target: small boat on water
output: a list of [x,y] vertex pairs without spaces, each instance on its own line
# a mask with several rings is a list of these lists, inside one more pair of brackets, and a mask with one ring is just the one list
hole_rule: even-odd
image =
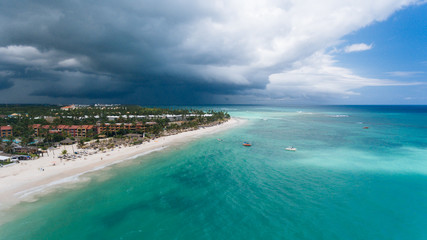
[[244,141],[243,146],[251,146],[251,144],[246,142],[245,143]]
[[368,129],[370,128],[366,126],[364,127],[362,128],[364,129]]
[[290,146],[286,148],[285,149],[285,150],[290,151],[294,151],[298,150],[294,147]]

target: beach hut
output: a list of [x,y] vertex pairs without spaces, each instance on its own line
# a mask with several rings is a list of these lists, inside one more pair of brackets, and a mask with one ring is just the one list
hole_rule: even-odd
[[38,148],[36,147],[29,147],[17,146],[13,148],[15,153],[25,153],[38,154]]
[[63,145],[69,145],[74,143],[76,141],[71,140],[70,138],[66,138],[66,139],[59,142]]

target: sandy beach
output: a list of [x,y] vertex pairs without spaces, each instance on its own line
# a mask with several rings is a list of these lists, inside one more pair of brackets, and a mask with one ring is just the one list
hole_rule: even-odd
[[70,153],[77,150],[77,145],[62,146],[38,159],[25,161],[6,167],[0,168],[0,210],[6,209],[22,201],[33,201],[34,197],[50,191],[54,188],[63,186],[63,184],[82,180],[81,176],[86,173],[96,171],[113,164],[127,160],[131,160],[138,156],[148,154],[155,151],[159,151],[173,145],[180,144],[198,139],[203,136],[223,131],[242,124],[244,120],[233,118],[228,121],[220,125],[202,128],[156,139],[136,146],[117,148],[108,151],[82,157],[67,161],[58,158],[64,149]]

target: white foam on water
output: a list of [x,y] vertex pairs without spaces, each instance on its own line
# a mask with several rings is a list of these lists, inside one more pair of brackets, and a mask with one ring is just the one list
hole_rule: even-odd
[[167,146],[163,146],[165,147],[160,147],[146,152],[135,155],[120,161],[128,160],[137,158],[141,156],[147,155],[154,152],[160,151],[167,148]]
[[17,196],[22,199],[39,192],[43,192],[45,189],[58,185],[66,183],[76,182],[78,181],[80,176],[84,174],[96,170],[90,170],[92,171],[87,171],[68,177],[51,182],[50,183],[35,187],[30,189],[15,193],[15,196]]

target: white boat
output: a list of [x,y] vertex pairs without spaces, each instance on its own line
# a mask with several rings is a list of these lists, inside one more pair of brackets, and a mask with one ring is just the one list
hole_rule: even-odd
[[290,151],[294,151],[298,150],[294,147],[290,146],[290,147],[285,148],[285,150]]

